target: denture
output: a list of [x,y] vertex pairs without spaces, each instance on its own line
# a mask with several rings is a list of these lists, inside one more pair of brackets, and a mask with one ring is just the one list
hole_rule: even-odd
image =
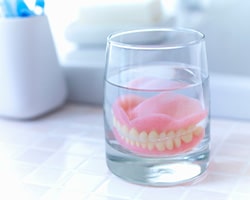
[[118,98],[113,105],[112,115],[113,113],[113,128],[114,136],[121,145],[127,149],[133,152],[145,155],[173,155],[191,150],[197,145],[198,145],[204,136],[205,131],[200,122],[207,116],[207,111],[202,106],[199,101],[193,98],[172,92],[163,92],[155,96],[147,98],[135,95],[125,95]]

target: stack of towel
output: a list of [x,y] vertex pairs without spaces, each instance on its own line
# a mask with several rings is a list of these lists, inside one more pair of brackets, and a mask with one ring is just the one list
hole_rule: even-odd
[[68,26],[65,33],[67,39],[72,42],[80,46],[99,45],[103,45],[106,43],[106,39],[109,34],[116,31],[133,28],[160,26],[165,25],[167,18],[166,11],[164,8],[162,0],[94,0],[90,1],[88,0],[83,0],[81,5],[78,10],[77,19]]

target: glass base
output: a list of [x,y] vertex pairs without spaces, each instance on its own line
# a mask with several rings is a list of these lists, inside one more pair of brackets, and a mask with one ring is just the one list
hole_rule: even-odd
[[209,147],[203,150],[195,153],[183,154],[180,156],[176,156],[161,158],[156,158],[152,157],[150,158],[135,156],[137,155],[126,154],[116,150],[107,144],[107,164],[111,172],[121,178],[127,181],[137,184],[151,186],[170,186],[181,185],[185,184],[192,183],[199,180],[206,175],[206,171],[208,166],[209,158]]

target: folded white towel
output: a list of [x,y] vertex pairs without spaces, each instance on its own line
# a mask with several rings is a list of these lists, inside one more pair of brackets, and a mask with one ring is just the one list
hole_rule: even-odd
[[111,33],[120,29],[135,28],[154,26],[158,26],[164,24],[166,18],[166,14],[163,8],[161,0],[95,0],[91,1],[87,0],[83,0],[82,6],[79,9],[78,18],[66,28],[65,36],[68,40],[79,45],[105,44],[107,36]]

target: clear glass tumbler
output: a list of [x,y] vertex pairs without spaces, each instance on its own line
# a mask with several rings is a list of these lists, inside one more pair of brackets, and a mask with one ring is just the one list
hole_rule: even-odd
[[169,186],[188,183],[193,181],[205,174],[209,161],[210,148],[209,111],[209,78],[204,35],[197,31],[189,29],[147,29],[133,30],[113,34],[108,37],[106,55],[104,111],[106,142],[106,158],[109,169],[116,175],[128,181],[138,184],[157,186]]

